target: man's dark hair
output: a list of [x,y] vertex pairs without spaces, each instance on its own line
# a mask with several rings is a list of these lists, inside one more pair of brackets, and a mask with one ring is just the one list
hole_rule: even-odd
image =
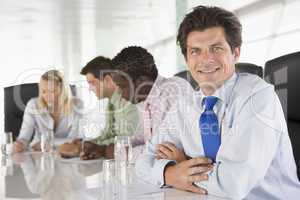
[[157,78],[158,72],[153,56],[145,49],[141,47],[135,46],[130,46],[121,50],[112,60],[112,64],[116,70],[119,70],[125,73],[131,78],[133,82],[136,82],[138,78],[142,76],[148,78],[153,81]]
[[94,74],[95,78],[100,79],[104,77],[106,75],[111,73],[108,71],[112,71],[113,70],[113,66],[110,59],[106,57],[100,56],[97,57],[93,59],[84,66],[81,71],[80,74],[85,75],[88,73]]
[[232,51],[237,47],[240,47],[242,43],[242,35],[241,37],[242,28],[241,24],[238,18],[231,12],[218,7],[214,7],[198,6],[193,9],[193,11],[187,14],[180,25],[178,32],[177,38],[177,42],[180,46],[182,54],[186,57],[187,49],[187,38],[189,33],[193,31],[203,31],[208,28],[219,27],[223,27],[225,34],[226,40],[230,46]]

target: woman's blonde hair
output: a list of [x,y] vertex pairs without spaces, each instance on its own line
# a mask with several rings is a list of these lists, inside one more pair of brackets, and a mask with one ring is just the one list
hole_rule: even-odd
[[[66,115],[70,114],[74,105],[73,101],[73,97],[69,84],[66,84],[62,73],[57,70],[50,70],[46,72],[41,76],[40,83],[42,80],[46,81],[50,81],[56,84],[61,90],[59,97],[58,104],[60,112],[65,114]],[[42,97],[42,94],[39,86],[39,93],[38,100],[39,108],[42,109],[46,108],[49,109],[46,102],[45,101]]]

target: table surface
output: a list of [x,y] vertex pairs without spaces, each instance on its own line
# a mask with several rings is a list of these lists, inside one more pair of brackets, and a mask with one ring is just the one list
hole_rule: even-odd
[[165,188],[161,189],[156,186],[140,181],[133,175],[133,179],[132,183],[125,186],[118,186],[115,193],[111,193],[103,187],[102,174],[102,160],[82,161],[77,158],[69,159],[65,159],[61,158],[55,153],[26,152],[21,154],[15,154],[11,156],[1,156],[0,195],[0,199],[14,200],[33,199],[69,200],[79,200],[121,199],[128,199],[132,200],[137,199],[148,200],[172,200],[178,199],[182,200],[221,199],[214,196],[204,196],[171,188]]

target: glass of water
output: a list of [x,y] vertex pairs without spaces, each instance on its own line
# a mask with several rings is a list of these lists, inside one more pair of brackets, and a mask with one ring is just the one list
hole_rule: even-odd
[[102,166],[103,176],[103,183],[104,185],[112,182],[115,178],[115,160],[113,159],[106,159],[108,160],[103,160]]
[[1,148],[2,154],[7,155],[11,155],[13,152],[13,136],[12,132],[6,132],[4,135],[4,136],[3,140],[1,144]]
[[54,148],[54,134],[53,130],[49,130],[41,134],[41,151],[44,152],[53,152]]
[[116,160],[120,160],[125,161],[127,165],[131,163],[132,161],[132,150],[131,137],[126,135],[121,135],[123,136],[115,136],[114,143],[114,155],[116,159]]
[[115,169],[115,160],[111,159],[106,159],[108,160],[103,160],[102,166],[103,178],[103,192],[104,198],[102,199],[115,199],[115,198],[117,194],[117,189]]
[[130,179],[129,167],[132,161],[132,152],[131,137],[129,136],[117,136],[115,137],[114,148],[114,153],[116,165],[115,170],[116,168],[116,173],[117,177],[122,185],[126,185],[130,183],[131,177]]

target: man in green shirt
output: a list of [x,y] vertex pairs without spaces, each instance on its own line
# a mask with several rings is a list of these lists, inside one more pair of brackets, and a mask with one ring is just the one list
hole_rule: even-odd
[[[91,91],[93,91],[99,100],[105,98],[110,98],[106,110],[106,125],[100,136],[84,144],[84,151],[81,155],[81,159],[91,159],[105,156],[109,158],[112,157],[114,137],[117,135],[131,135],[135,133],[138,121],[138,115],[136,106],[123,98],[122,97],[124,93],[123,88],[116,85],[112,78],[112,74],[114,73],[114,69],[109,58],[98,56],[92,60],[81,70],[81,74],[85,75]],[[65,157],[73,157],[78,156],[81,151],[81,139],[75,139],[70,143],[66,143],[60,146],[58,150],[61,155]]]

